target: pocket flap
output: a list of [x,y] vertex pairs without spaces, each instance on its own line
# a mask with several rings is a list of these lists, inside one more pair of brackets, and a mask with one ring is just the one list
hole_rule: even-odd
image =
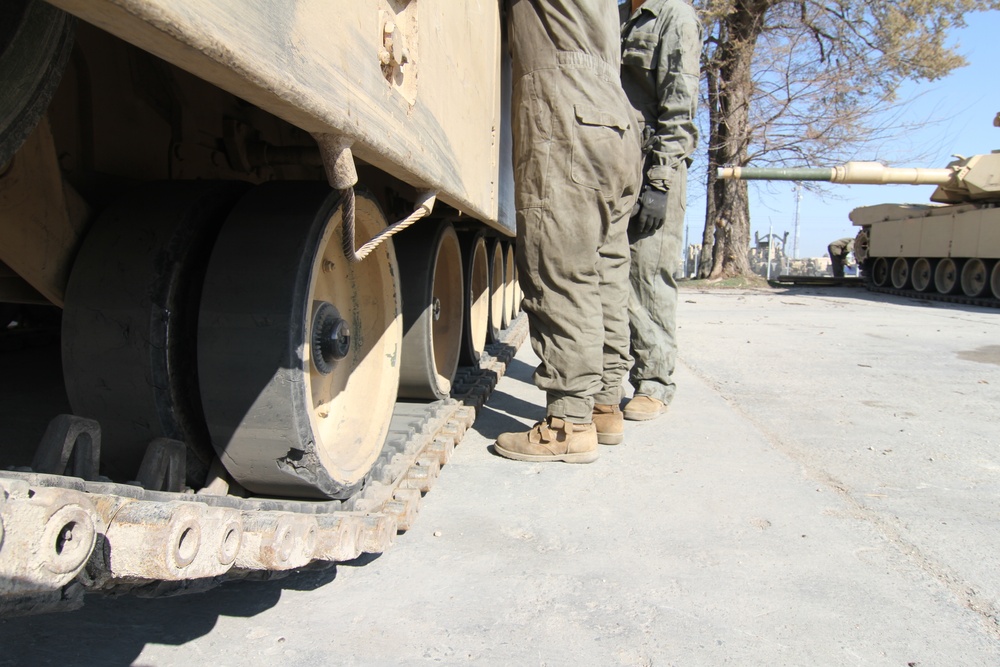
[[574,107],[576,118],[580,123],[585,125],[602,126],[614,128],[624,131],[629,128],[629,121],[621,115],[602,110],[592,105],[582,104],[576,104]]
[[655,53],[659,39],[658,35],[642,33],[636,33],[625,40],[622,56],[622,63],[626,66],[635,66],[644,69],[652,69]]

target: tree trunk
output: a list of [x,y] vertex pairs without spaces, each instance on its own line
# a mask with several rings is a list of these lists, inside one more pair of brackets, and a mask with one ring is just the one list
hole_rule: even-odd
[[708,157],[706,223],[702,259],[711,258],[710,268],[704,264],[698,276],[713,279],[751,274],[747,255],[750,245],[750,226],[748,188],[745,181],[716,180],[716,168],[725,165],[745,166],[750,138],[749,106],[753,87],[751,64],[761,24],[760,17],[771,0],[737,2],[735,11],[720,20],[718,45],[707,68],[710,122]]
[[[709,114],[709,147],[707,151],[708,163],[706,178],[706,193],[711,193],[716,180],[716,170],[718,166],[716,162],[715,152],[711,148],[718,134],[718,111],[719,87],[718,70],[712,58],[703,58],[703,69],[706,74]],[[705,223],[701,248],[699,257],[697,278],[704,279],[710,277],[714,264],[715,222],[716,218],[715,209],[716,199],[711,196],[706,196],[705,217]]]
[[712,196],[716,201],[714,257],[713,268],[708,278],[715,279],[752,274],[748,259],[748,252],[750,245],[750,232],[748,188],[746,181],[722,180],[715,180]]

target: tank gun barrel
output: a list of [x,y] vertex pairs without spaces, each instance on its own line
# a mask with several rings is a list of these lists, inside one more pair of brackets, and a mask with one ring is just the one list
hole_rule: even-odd
[[824,181],[847,184],[920,184],[943,185],[951,183],[956,171],[950,168],[902,168],[888,167],[876,162],[849,162],[842,165],[826,168],[762,168],[740,167],[719,167],[717,177],[721,179],[803,181]]

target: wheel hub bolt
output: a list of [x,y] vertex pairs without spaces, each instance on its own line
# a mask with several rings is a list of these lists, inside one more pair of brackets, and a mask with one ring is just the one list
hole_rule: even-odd
[[334,363],[347,357],[350,351],[351,340],[350,331],[346,321],[340,317],[335,307],[329,303],[323,303],[316,311],[313,321],[312,354],[313,362],[316,368],[320,373],[325,374],[332,372]]
[[342,360],[348,355],[350,348],[350,332],[346,322],[343,319],[337,318],[331,324],[327,334],[323,343],[323,348],[324,356],[328,356],[333,360]]

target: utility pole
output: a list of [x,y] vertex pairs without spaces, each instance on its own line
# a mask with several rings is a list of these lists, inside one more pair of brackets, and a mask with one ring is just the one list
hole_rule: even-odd
[[767,260],[766,278],[769,282],[771,278],[772,247],[773,241],[773,224],[769,219],[768,247]]
[[684,278],[691,278],[687,260],[689,256],[689,225],[685,224],[685,228],[684,245],[682,253],[682,265],[684,268]]
[[795,203],[794,226],[793,259],[798,259],[799,231],[799,211],[801,199],[801,184],[797,182],[795,184]]

